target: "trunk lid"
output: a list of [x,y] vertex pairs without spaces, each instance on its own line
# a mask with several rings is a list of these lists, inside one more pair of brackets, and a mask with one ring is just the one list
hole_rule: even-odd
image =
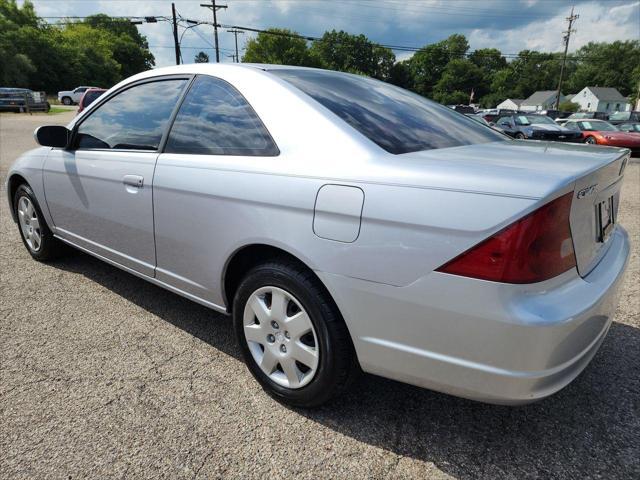
[[629,157],[628,153],[623,153],[597,169],[578,178],[575,183],[573,200],[570,215],[570,224],[573,240],[577,266],[579,274],[584,277],[595,267],[606,252],[612,232],[617,222],[618,209],[620,201],[620,194],[624,173]]

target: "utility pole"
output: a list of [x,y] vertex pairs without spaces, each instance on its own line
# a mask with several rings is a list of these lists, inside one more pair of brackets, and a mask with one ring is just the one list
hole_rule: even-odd
[[559,110],[560,97],[564,71],[565,67],[568,49],[571,33],[575,33],[575,30],[572,29],[573,22],[579,18],[579,15],[575,14],[574,16],[574,7],[572,7],[570,16],[565,18],[568,22],[568,29],[562,33],[564,33],[564,43],[565,45],[563,59],[562,61],[560,75],[557,92],[555,106],[555,110]]
[[244,34],[244,31],[240,30],[233,28],[235,29],[227,30],[228,33],[233,33],[235,37],[235,61],[239,63],[238,44],[238,34]]
[[228,7],[225,5],[216,5],[216,0],[211,0],[212,4],[200,4],[201,7],[205,7],[211,9],[213,14],[214,32],[214,39],[216,54],[216,62],[219,63],[220,61],[219,54],[218,33],[217,29],[218,25],[217,20],[217,13],[216,13],[218,9],[225,9]]
[[173,28],[174,46],[175,51],[176,65],[180,65],[180,59],[181,55],[180,48],[178,40],[177,21],[176,16],[175,3],[172,3],[172,24]]

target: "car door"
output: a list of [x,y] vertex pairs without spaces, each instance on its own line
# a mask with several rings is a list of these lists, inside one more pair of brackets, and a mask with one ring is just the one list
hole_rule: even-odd
[[92,252],[145,275],[153,276],[155,265],[152,192],[152,180],[159,147],[180,97],[188,81],[187,77],[149,80],[129,86],[111,96],[73,128],[71,149],[52,149],[45,161],[43,175],[46,201],[54,224],[56,235]]
[[[223,267],[243,225],[264,223],[264,206],[270,196],[277,195],[280,185],[273,179],[264,180],[264,175],[252,175],[249,171],[269,161],[265,157],[279,156],[279,151],[268,131],[247,101],[231,84],[212,76],[200,75],[194,80],[175,118],[163,152],[158,159],[154,179],[154,210],[157,257],[156,279],[210,304],[219,306],[223,304],[220,282]],[[264,204],[255,201],[258,195],[264,195]],[[263,185],[259,193],[254,186],[258,184]]]

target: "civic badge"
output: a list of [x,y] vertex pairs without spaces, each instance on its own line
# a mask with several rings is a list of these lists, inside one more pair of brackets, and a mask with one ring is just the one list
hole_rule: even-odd
[[584,198],[591,195],[597,191],[597,184],[596,184],[589,186],[578,191],[577,194],[577,198],[580,199]]

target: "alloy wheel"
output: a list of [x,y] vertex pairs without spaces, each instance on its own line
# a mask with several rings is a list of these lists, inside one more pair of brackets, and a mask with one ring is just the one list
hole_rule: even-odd
[[291,293],[274,286],[267,286],[258,289],[251,294],[244,308],[243,321],[244,335],[253,359],[260,368],[271,380],[279,385],[293,389],[304,387],[312,380],[318,370],[320,353],[318,339],[310,317],[300,303]]
[[26,196],[21,196],[18,201],[18,215],[20,227],[26,242],[29,248],[32,252],[38,252],[42,245],[42,234],[39,217],[33,204],[30,198]]

